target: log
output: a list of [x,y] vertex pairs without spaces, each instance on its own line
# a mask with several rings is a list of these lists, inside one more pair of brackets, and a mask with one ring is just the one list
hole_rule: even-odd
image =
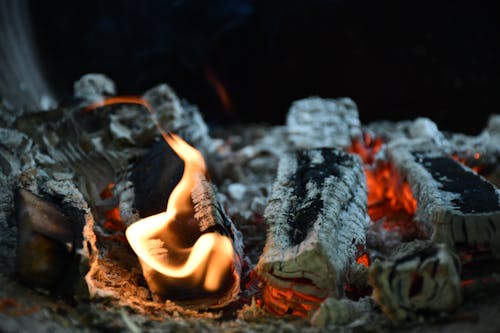
[[352,139],[361,136],[361,127],[356,104],[350,98],[329,99],[325,99],[317,97],[312,97],[295,101],[292,105],[287,115],[287,127],[289,140],[295,148],[308,149],[326,147],[335,147],[346,148],[350,146]]
[[444,244],[435,244],[429,241],[415,241],[403,244],[394,251],[393,255],[389,259],[381,261],[377,258],[370,267],[369,274],[369,282],[373,289],[373,298],[379,304],[386,315],[395,322],[401,322],[408,319],[415,319],[421,314],[449,312],[458,308],[462,301],[460,281],[460,264],[457,256]]
[[264,217],[268,225],[266,244],[256,269],[265,286],[264,291],[264,301],[269,311],[282,315],[287,313],[302,316],[308,316],[312,310],[316,309],[322,300],[330,296],[335,297],[341,296],[345,272],[356,256],[357,247],[365,243],[365,227],[369,221],[366,208],[367,193],[361,161],[358,156],[348,154],[333,148],[324,148],[286,153],[280,160],[277,177]]
[[500,191],[484,178],[467,167],[447,156],[437,147],[427,140],[398,140],[389,144],[387,148],[388,157],[403,176],[408,180],[417,203],[416,220],[423,224],[432,235],[432,239],[436,242],[443,242],[450,246],[487,247],[495,257],[500,257]]
[[16,218],[18,227],[17,262],[17,271],[19,279],[30,287],[69,297],[75,296],[75,287],[81,285],[88,268],[81,272],[79,270],[84,242],[83,231],[85,224],[84,211],[68,206],[64,210],[47,198],[43,198],[23,189],[18,189],[15,196]]

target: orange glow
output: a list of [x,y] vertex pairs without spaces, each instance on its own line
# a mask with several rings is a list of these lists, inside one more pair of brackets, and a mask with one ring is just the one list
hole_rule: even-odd
[[[119,209],[119,207],[113,207],[104,213],[105,217],[104,228],[115,231],[125,231],[125,226],[122,221]],[[114,196],[113,191],[115,184],[111,182],[100,194],[100,198],[103,199],[111,198]]]
[[390,230],[396,230],[404,237],[412,237],[416,236],[418,232],[418,225],[413,221],[413,217],[416,211],[417,203],[407,182],[399,176],[397,170],[389,163],[380,162],[374,165],[376,153],[380,150],[384,143],[381,138],[373,137],[369,134],[365,132],[363,135],[363,140],[357,139],[353,140],[352,144],[348,152],[357,154],[363,159],[367,185],[368,195],[368,214],[373,222],[383,220],[383,228]]
[[363,139],[354,139],[351,145],[348,150],[349,153],[354,153],[359,155],[365,164],[371,164],[374,162],[375,156],[381,148],[383,144],[383,140],[379,137],[373,138],[369,133],[365,132],[363,135]]
[[139,257],[148,286],[153,293],[170,298],[183,298],[187,294],[195,295],[217,292],[224,287],[224,282],[231,276],[234,263],[234,251],[231,240],[227,237],[215,232],[201,234],[198,223],[194,218],[194,207],[191,197],[191,191],[195,184],[197,177],[206,177],[206,166],[201,153],[174,134],[162,133],[166,141],[185,163],[184,172],[181,179],[170,195],[166,211],[140,220],[128,227],[126,231],[127,238],[132,248]]
[[370,263],[368,254],[366,253],[364,253],[356,259],[356,261],[357,263],[362,265],[366,267],[369,267]]
[[379,163],[376,168],[365,167],[365,172],[368,191],[368,214],[373,222],[378,221],[383,219],[383,225],[385,229],[392,230],[396,230],[404,237],[415,237],[418,233],[418,225],[413,221],[413,217],[416,211],[417,205],[416,199],[414,198],[409,184],[399,176],[396,170],[392,167],[390,163]]
[[481,154],[477,152],[475,152],[471,158],[470,154],[465,154],[464,156],[460,156],[456,153],[452,154],[452,158],[458,162],[468,167],[474,171],[475,172],[481,174],[485,170],[479,165],[477,165],[481,156]]
[[268,284],[266,284],[263,295],[263,301],[269,311],[275,315],[281,316],[290,315],[300,317],[308,317],[313,311],[317,309],[324,300],[325,299],[305,294],[291,288],[285,288],[281,289]]
[[232,103],[226,88],[224,86],[217,77],[213,70],[207,67],[205,71],[206,77],[209,83],[212,85],[216,92],[224,109],[224,110],[228,111],[232,110]]
[[461,286],[463,287],[473,284],[474,280],[470,279],[466,280],[462,280],[461,282]]
[[93,103],[85,107],[84,111],[89,112],[101,107],[117,104],[138,104],[143,106],[149,110],[151,110],[149,103],[141,97],[135,96],[119,96],[115,97],[111,97]]

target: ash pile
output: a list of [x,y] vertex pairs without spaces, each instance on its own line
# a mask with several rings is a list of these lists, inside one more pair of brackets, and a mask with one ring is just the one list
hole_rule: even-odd
[[[139,323],[154,317],[156,328],[179,323],[179,316],[191,327],[196,320],[220,320],[201,325],[201,330],[231,329],[234,321],[257,332],[279,327],[290,317],[296,330],[341,327],[394,327],[422,322],[437,323],[444,318],[459,321],[468,310],[467,301],[480,292],[500,290],[500,115],[492,116],[482,133],[476,136],[441,132],[431,120],[422,118],[400,122],[360,123],[356,105],[350,98],[332,99],[313,97],[293,102],[284,126],[252,125],[209,129],[196,107],[180,99],[167,84],[158,85],[136,99],[117,97],[113,82],[104,76],[90,73],[74,84],[76,104],[38,113],[21,113],[0,118],[0,215],[0,264],[4,267],[2,279],[27,286],[53,299],[63,299],[71,303],[103,304],[110,313],[125,306]],[[163,133],[175,133],[204,156],[209,177],[201,182],[202,193],[191,196],[202,210],[202,221],[213,221],[196,231],[200,236],[212,229],[229,237],[236,254],[231,273],[234,277],[227,292],[200,297],[181,286],[182,292],[160,295],[151,290],[151,276],[128,242],[124,231],[137,221],[165,211],[169,197],[182,178],[187,165],[164,140]],[[136,327],[120,312],[120,328]]]

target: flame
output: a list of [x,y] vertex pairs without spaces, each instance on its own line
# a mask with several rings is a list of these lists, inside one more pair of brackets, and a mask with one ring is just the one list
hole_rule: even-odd
[[206,175],[206,166],[201,153],[174,134],[161,132],[167,142],[185,163],[184,171],[181,179],[170,195],[166,211],[140,220],[128,227],[126,231],[127,238],[132,248],[138,256],[143,268],[143,272],[149,287],[154,294],[172,298],[185,298],[189,296],[220,291],[232,270],[234,255],[234,251],[231,240],[227,237],[215,232],[201,234],[198,223],[194,218],[194,207],[191,197],[191,192],[198,174]]
[[90,112],[98,108],[111,105],[118,104],[136,104],[144,106],[146,109],[151,110],[151,107],[149,103],[141,97],[135,96],[117,96],[103,99],[86,106],[84,109],[85,112]]
[[212,85],[216,92],[225,111],[231,111],[232,109],[232,103],[226,88],[224,86],[218,78],[211,68],[207,67],[205,70],[206,77],[208,82]]

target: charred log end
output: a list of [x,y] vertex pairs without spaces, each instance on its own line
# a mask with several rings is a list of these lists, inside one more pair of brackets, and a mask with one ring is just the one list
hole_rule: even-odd
[[15,205],[18,227],[17,262],[17,270],[20,281],[33,288],[69,298],[78,297],[85,297],[89,293],[84,286],[84,278],[89,269],[88,258],[91,254],[84,247],[86,222],[84,212],[76,208],[57,205],[54,200],[37,196],[24,189],[18,189],[15,196]]

